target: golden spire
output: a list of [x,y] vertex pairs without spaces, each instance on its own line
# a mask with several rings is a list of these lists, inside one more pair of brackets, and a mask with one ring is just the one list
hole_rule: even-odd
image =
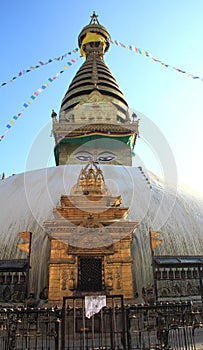
[[[131,123],[129,112],[129,108],[124,96],[116,80],[108,67],[104,61],[104,56],[109,48],[111,40],[110,35],[107,29],[99,23],[97,14],[94,11],[89,24],[83,28],[78,37],[78,44],[85,61],[77,72],[70,85],[62,101],[58,119],[53,118],[53,133],[56,142],[55,153],[56,165],[69,164],[78,162],[74,152],[79,146],[86,143],[86,134],[92,142],[96,134],[101,138],[106,136],[110,137],[111,133],[118,136],[118,140],[126,144],[125,151],[119,151],[119,156],[122,160],[122,164],[128,165],[132,165],[131,144],[130,139],[135,138],[137,133],[137,129],[136,124]],[[103,145],[99,148],[106,149]],[[80,136],[85,137],[80,140]],[[74,138],[77,137],[78,143]]]
[[82,29],[78,37],[78,44],[81,54],[86,60],[80,68],[73,79],[65,96],[62,102],[61,108],[61,112],[66,113],[88,97],[94,91],[98,91],[102,95],[108,98],[118,109],[120,114],[122,114],[123,121],[127,120],[126,112],[128,108],[128,105],[117,83],[110,70],[104,62],[104,55],[108,50],[110,45],[111,39],[110,35],[107,29],[99,23],[98,16],[93,12],[90,23]]

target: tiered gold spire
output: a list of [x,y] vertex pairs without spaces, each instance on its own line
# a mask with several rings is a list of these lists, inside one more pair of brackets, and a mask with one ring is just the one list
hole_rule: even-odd
[[101,26],[98,20],[98,16],[94,13],[92,14],[90,24],[84,27],[78,37],[78,43],[82,56],[86,58],[86,60],[77,73],[69,87],[69,88],[62,102],[61,111],[66,111],[82,101],[88,95],[95,90],[100,92],[102,95],[110,97],[110,99],[122,113],[123,120],[125,121],[127,117],[126,112],[128,105],[114,77],[104,61],[104,55],[107,51],[110,45],[110,35],[105,27]]
[[[97,148],[99,149],[100,153],[114,150],[114,155],[109,163],[113,164],[132,165],[132,150],[135,144],[136,138],[138,131],[137,123],[130,119],[128,105],[114,77],[104,61],[104,56],[109,48],[111,39],[107,29],[100,24],[97,15],[93,13],[90,23],[82,29],[78,37],[78,42],[81,53],[81,55],[85,57],[85,61],[76,74],[69,87],[62,102],[59,117],[52,113],[53,125],[53,133],[56,142],[55,153],[56,165],[71,164],[78,163],[78,157],[75,157],[76,150],[90,141],[101,141]],[[113,137],[119,143],[108,146],[106,140]],[[95,151],[95,144],[93,148]]]

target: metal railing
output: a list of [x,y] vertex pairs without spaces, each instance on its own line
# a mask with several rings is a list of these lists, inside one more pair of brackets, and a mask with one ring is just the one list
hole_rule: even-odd
[[0,310],[0,350],[25,349],[43,349],[45,350],[52,349],[59,350],[59,336],[60,310],[56,309],[40,309],[12,308],[4,308]]
[[101,309],[101,311],[90,318],[86,318],[85,311],[84,297],[64,298],[63,308],[43,308],[39,309],[27,308],[0,308],[0,349],[3,350],[72,350],[95,350],[99,349],[130,350],[148,350],[152,349],[179,350],[192,350],[203,349],[197,345],[203,343],[202,312],[194,309],[192,303],[164,303],[148,305],[124,305],[122,296],[112,296],[107,298],[107,306]]
[[122,295],[118,295],[116,296],[110,296],[106,297],[107,301],[107,307],[102,308],[100,312],[94,315],[89,319],[85,317],[85,297],[78,298],[76,297],[65,297],[63,305],[62,326],[62,338],[61,349],[79,349],[83,350],[88,349],[127,349],[126,344],[126,331],[125,312]]
[[196,349],[195,344],[195,329],[202,326],[199,318],[199,322],[196,316],[201,314],[193,311],[191,303],[177,303],[173,304],[167,303],[162,304],[148,305],[139,305],[129,306],[126,310],[127,329],[128,349],[183,349],[192,350]]

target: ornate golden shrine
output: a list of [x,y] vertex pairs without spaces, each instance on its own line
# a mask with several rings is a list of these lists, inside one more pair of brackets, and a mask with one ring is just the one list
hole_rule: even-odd
[[105,183],[103,173],[96,163],[92,162],[82,169],[79,176],[77,184],[73,187],[69,196],[65,195],[61,195],[61,205],[54,209],[54,220],[44,222],[44,226],[50,238],[51,243],[49,267],[49,301],[56,303],[62,302],[63,296],[67,296],[95,294],[104,294],[108,295],[123,294],[125,299],[133,299],[133,287],[131,265],[130,244],[132,234],[138,223],[129,221],[126,218],[128,211],[128,207],[123,207],[121,203],[121,196],[112,196]]

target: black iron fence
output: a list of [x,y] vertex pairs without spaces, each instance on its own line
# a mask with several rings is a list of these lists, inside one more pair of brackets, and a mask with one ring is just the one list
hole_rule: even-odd
[[12,308],[4,308],[0,310],[0,350],[26,349],[27,350],[42,349],[46,350],[51,349],[55,350],[60,349],[59,344],[59,338],[60,330],[59,328],[61,311],[57,308],[53,309],[40,309]]
[[125,309],[122,295],[115,296],[110,296],[106,297],[107,306],[101,309],[101,311],[90,318],[85,317],[86,313],[85,308],[85,298],[70,297],[64,298],[62,322],[62,349],[127,349],[126,340],[127,342],[126,333],[126,328]]
[[197,340],[195,338],[195,330],[201,328],[201,316],[199,312],[193,310],[191,303],[185,303],[171,304],[167,303],[165,304],[129,306],[126,310],[127,331],[128,349],[184,349],[191,350],[196,349]]
[[85,310],[84,298],[64,298],[64,303],[62,308],[42,308],[38,309],[26,308],[0,308],[0,350],[10,350],[14,349],[19,350],[88,350],[106,349],[123,350],[139,350],[143,349],[148,350],[162,349],[169,350],[203,350],[202,314],[201,310],[194,310],[192,303],[166,303],[150,305],[124,305],[122,296],[107,297],[107,306],[103,308],[96,314],[89,318],[86,317]]

